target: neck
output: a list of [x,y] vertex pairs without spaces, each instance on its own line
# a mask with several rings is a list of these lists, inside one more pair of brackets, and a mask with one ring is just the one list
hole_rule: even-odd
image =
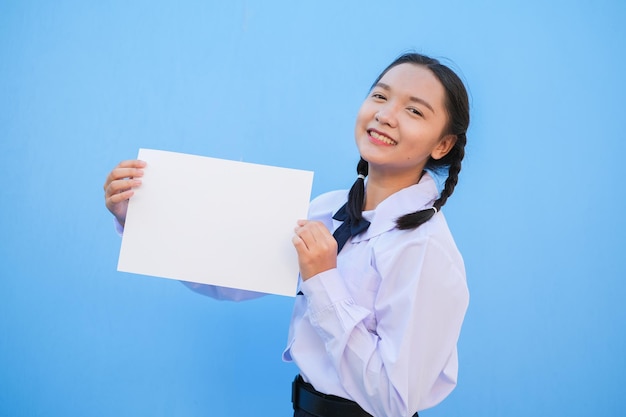
[[393,194],[403,189],[418,183],[424,171],[421,171],[417,174],[413,173],[400,175],[391,175],[379,173],[370,169],[368,177],[364,210],[374,210],[380,203]]

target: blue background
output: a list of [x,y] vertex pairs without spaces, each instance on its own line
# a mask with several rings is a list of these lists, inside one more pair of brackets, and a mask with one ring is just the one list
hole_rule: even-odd
[[352,131],[356,112],[372,80],[395,56],[410,49],[441,57],[461,74],[471,93],[472,119],[466,160],[457,190],[444,209],[465,260],[472,299],[460,340],[460,385],[446,401],[421,416],[560,416],[619,415],[625,409],[626,333],[625,188],[623,183],[626,52],[626,3],[619,1],[343,1],[276,2],[260,1],[2,1],[0,5],[0,180],[0,416],[289,416],[290,384],[296,368],[281,361],[293,299],[276,295],[245,303],[219,302],[193,293],[177,282],[116,272],[120,242],[103,203],[102,185],[108,172],[121,160],[135,157],[140,146],[315,171],[313,195],[352,184],[357,157]]

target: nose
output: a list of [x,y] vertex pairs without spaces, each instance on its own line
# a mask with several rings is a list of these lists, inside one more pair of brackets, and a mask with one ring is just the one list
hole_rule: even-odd
[[395,127],[397,121],[392,108],[391,110],[388,106],[384,106],[377,111],[375,115],[375,119],[378,123],[392,127]]

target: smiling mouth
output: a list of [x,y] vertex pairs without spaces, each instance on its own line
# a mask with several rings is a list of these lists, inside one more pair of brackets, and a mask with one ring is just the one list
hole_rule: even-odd
[[372,138],[380,142],[384,143],[388,145],[397,145],[397,142],[390,138],[375,131],[369,129],[368,133]]

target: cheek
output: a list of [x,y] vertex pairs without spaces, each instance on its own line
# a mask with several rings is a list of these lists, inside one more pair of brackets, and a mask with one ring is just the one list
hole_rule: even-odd
[[364,107],[362,106],[359,110],[356,117],[355,128],[355,133],[357,134],[364,131],[366,129],[368,121]]
[[365,128],[373,119],[374,121],[375,116],[379,109],[378,105],[370,101],[366,100],[362,104],[358,111],[356,121],[357,119],[357,125],[361,124]]

